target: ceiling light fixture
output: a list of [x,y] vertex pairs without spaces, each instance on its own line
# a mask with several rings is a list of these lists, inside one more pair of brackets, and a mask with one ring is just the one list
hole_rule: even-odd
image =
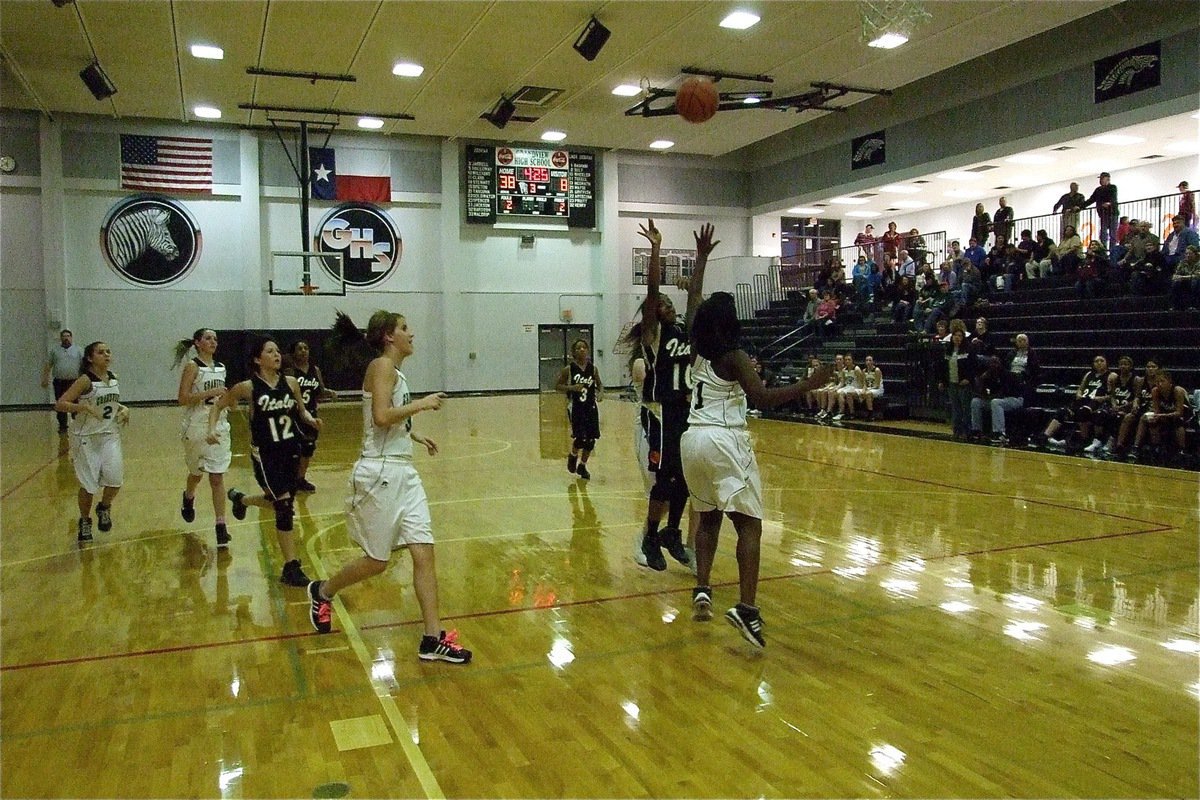
[[418,64],[407,62],[397,62],[392,69],[393,75],[404,77],[417,77],[424,73],[424,67]]
[[564,140],[568,136],[565,132],[554,130],[550,130],[543,133],[540,138],[544,141],[553,142],[559,142]]
[[1194,153],[1200,152],[1200,141],[1180,141],[1170,143],[1165,146],[1165,149],[1175,152]]
[[835,204],[846,205],[859,205],[868,203],[869,199],[865,198],[849,197],[841,197],[837,198],[833,198],[830,202]]
[[628,97],[636,96],[641,93],[642,90],[640,86],[628,84],[622,84],[617,86],[612,90],[612,94],[617,96]]
[[882,49],[891,49],[904,44],[909,40],[918,26],[933,17],[918,0],[859,0],[859,11],[861,22],[861,37],[869,46]]
[[381,129],[384,125],[384,120],[373,117],[360,117],[357,121],[357,126],[364,129],[375,130]]
[[861,210],[856,210],[852,211],[846,212],[844,216],[858,218],[873,218],[881,216],[880,212]]
[[649,144],[650,149],[664,150],[673,147],[675,143],[669,140],[655,140]]
[[190,47],[190,51],[193,57],[204,59],[217,60],[222,60],[224,56],[224,52],[222,48],[209,45],[201,45],[197,44]]
[[786,213],[794,215],[807,215],[823,213],[824,209],[816,207],[795,207],[787,209]]
[[720,27],[737,30],[743,30],[751,27],[760,21],[760,17],[752,12],[737,10],[729,14],[719,23]]
[[961,181],[964,180],[971,180],[979,177],[977,174],[963,171],[951,171],[937,175],[941,179]]
[[908,209],[916,209],[929,207],[929,203],[912,200],[896,200],[898,201],[893,201],[891,205],[897,208]]
[[1145,141],[1145,139],[1137,136],[1118,134],[1107,134],[1088,139],[1088,143],[1107,145],[1127,145],[1140,143]]
[[891,184],[880,188],[878,191],[895,194],[914,194],[922,191],[920,187],[911,185],[899,184]]
[[206,119],[220,119],[223,113],[218,109],[214,107],[200,105],[193,108],[193,112],[195,116]]
[[1006,163],[1025,165],[1046,165],[1055,163],[1057,159],[1048,155],[1033,153],[1019,154],[1005,159]]

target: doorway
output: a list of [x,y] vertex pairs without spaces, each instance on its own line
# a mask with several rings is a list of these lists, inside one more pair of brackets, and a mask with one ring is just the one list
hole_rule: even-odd
[[540,325],[538,331],[539,387],[541,392],[554,391],[560,372],[571,358],[570,349],[571,344],[578,339],[586,341],[594,356],[593,337],[593,325],[563,325]]

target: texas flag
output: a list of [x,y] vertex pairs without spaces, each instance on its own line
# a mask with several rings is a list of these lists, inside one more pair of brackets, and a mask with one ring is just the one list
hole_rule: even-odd
[[362,150],[342,150],[341,155],[342,166],[339,170],[333,148],[310,148],[310,176],[311,196],[315,199],[343,201],[357,201],[377,203],[387,203],[391,201],[390,170],[390,154],[386,151]]

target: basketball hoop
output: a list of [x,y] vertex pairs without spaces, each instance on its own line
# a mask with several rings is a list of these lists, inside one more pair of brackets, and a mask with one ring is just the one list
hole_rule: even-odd
[[318,291],[320,287],[315,285],[306,283],[300,286],[300,290],[303,295],[309,296],[314,294]]

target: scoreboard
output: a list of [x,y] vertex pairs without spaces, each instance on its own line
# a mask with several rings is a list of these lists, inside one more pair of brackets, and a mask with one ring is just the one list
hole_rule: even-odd
[[558,149],[499,147],[468,145],[465,152],[466,172],[466,221],[470,223],[495,223],[499,217],[535,217],[565,220],[569,227],[595,228],[595,154]]

